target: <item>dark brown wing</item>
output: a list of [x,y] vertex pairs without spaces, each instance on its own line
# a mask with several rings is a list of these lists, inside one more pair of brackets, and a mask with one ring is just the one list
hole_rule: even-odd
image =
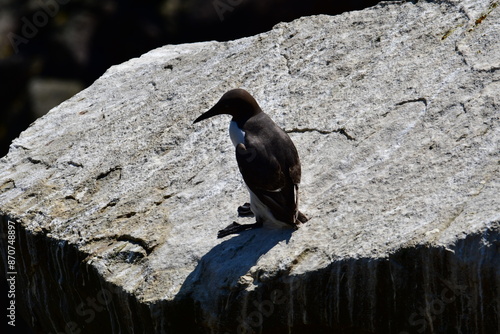
[[[275,218],[288,224],[295,225],[298,213],[297,205],[298,197],[297,192],[301,174],[300,163],[296,149],[288,135],[272,122],[264,122],[269,126],[265,128],[256,128],[252,123],[244,125],[248,128],[245,138],[246,145],[238,144],[236,151],[236,157],[240,171],[248,187],[271,211]],[[262,113],[258,117],[268,117]]]

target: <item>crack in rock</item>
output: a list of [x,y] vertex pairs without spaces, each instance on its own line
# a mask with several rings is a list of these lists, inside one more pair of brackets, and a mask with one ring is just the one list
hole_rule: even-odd
[[96,180],[100,180],[104,178],[105,178],[111,174],[116,171],[118,171],[119,175],[118,179],[121,179],[121,166],[115,166],[107,171],[100,174],[96,177]]
[[51,167],[52,166],[48,163],[40,159],[38,159],[31,157],[27,157],[27,161],[28,161],[33,164],[36,164],[34,165],[40,164],[46,167],[47,169]]
[[16,188],[15,181],[11,179],[9,179],[0,186],[0,190],[3,191],[7,191]]
[[346,128],[342,128],[331,130],[324,130],[312,128],[294,128],[290,130],[285,131],[288,133],[300,133],[313,132],[317,132],[321,134],[328,134],[337,133],[341,134],[351,141],[355,141],[357,139],[349,135],[345,129]]
[[144,240],[144,239],[127,234],[126,234],[119,236],[115,239],[118,241],[124,241],[130,243],[134,245],[137,245],[144,249],[144,250],[148,256],[153,250],[156,246],[157,245],[150,246],[147,241]]
[[426,98],[422,97],[420,98],[413,99],[409,100],[406,100],[399,102],[394,105],[398,106],[403,105],[408,103],[423,102],[426,107],[427,107],[428,103]]

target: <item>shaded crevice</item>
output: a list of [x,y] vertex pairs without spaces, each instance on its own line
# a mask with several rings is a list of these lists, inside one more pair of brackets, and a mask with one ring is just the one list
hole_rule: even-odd
[[144,249],[144,250],[148,256],[153,250],[156,246],[157,245],[150,246],[147,241],[141,238],[135,237],[128,234],[123,234],[125,235],[121,235],[116,238],[117,241],[122,241],[137,245]]
[[117,216],[116,219],[126,218],[130,218],[136,215],[138,213],[137,212],[132,212],[134,211],[130,212]]
[[397,106],[403,105],[408,103],[412,103],[421,102],[427,107],[428,103],[426,98],[422,97],[420,98],[419,98],[407,100],[402,101],[395,104]]
[[96,177],[96,180],[100,180],[107,177],[108,176],[114,172],[117,171],[119,172],[119,177],[117,178],[121,179],[121,169],[123,169],[119,166],[117,166],[112,168],[107,171],[100,174]]
[[46,167],[47,169],[51,167],[48,163],[40,159],[38,159],[31,157],[27,157],[27,161],[28,161],[33,164],[38,165],[36,164],[40,164]]
[[30,150],[30,148],[28,148],[22,145],[17,144],[13,144],[12,147],[13,148],[19,149],[18,148],[25,150]]
[[290,130],[286,130],[287,133],[297,133],[316,132],[322,134],[328,134],[337,133],[341,134],[351,141],[355,141],[357,139],[352,136],[348,134],[345,128],[341,128],[333,130],[325,130],[310,128],[294,128]]
[[167,194],[162,196],[162,197],[159,201],[155,201],[154,204],[157,206],[161,205],[164,201],[174,196],[176,194],[172,193],[171,194]]
[[15,181],[11,179],[9,179],[1,185],[0,186],[0,190],[3,191],[7,191],[17,187],[16,186]]
[[113,199],[109,202],[102,208],[101,207],[100,212],[103,212],[109,208],[112,207],[116,206],[116,205],[119,201],[120,200],[116,198],[114,199]]
[[351,141],[355,141],[356,139],[348,134],[345,129],[346,128],[341,128],[332,132],[336,132],[339,133],[343,135],[344,135],[347,139]]
[[67,164],[74,167],[83,168],[83,165],[77,162],[72,161],[68,161]]
[[151,253],[157,245],[156,243],[152,244],[152,245],[147,241],[141,238],[132,236],[133,235],[127,234],[118,235],[105,235],[98,237],[91,238],[86,241],[87,244],[95,243],[103,241],[108,242],[110,245],[118,241],[125,242],[141,247],[148,256]]

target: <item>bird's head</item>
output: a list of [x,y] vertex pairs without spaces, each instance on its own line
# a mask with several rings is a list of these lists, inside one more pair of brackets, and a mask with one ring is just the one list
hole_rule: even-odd
[[233,116],[233,120],[238,121],[245,120],[261,112],[262,112],[256,101],[246,90],[237,88],[226,92],[216,104],[210,109],[198,117],[193,123],[197,123],[198,122],[216,115],[227,114]]

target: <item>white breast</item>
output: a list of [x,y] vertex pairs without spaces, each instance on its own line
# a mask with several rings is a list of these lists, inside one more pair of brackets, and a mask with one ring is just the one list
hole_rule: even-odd
[[251,209],[254,214],[257,221],[262,221],[265,226],[272,228],[286,228],[291,226],[276,219],[271,211],[252,191],[248,188],[250,195],[250,199]]
[[245,144],[245,132],[239,128],[236,122],[231,120],[229,128],[230,137],[232,142],[235,147],[239,144],[241,143]]

